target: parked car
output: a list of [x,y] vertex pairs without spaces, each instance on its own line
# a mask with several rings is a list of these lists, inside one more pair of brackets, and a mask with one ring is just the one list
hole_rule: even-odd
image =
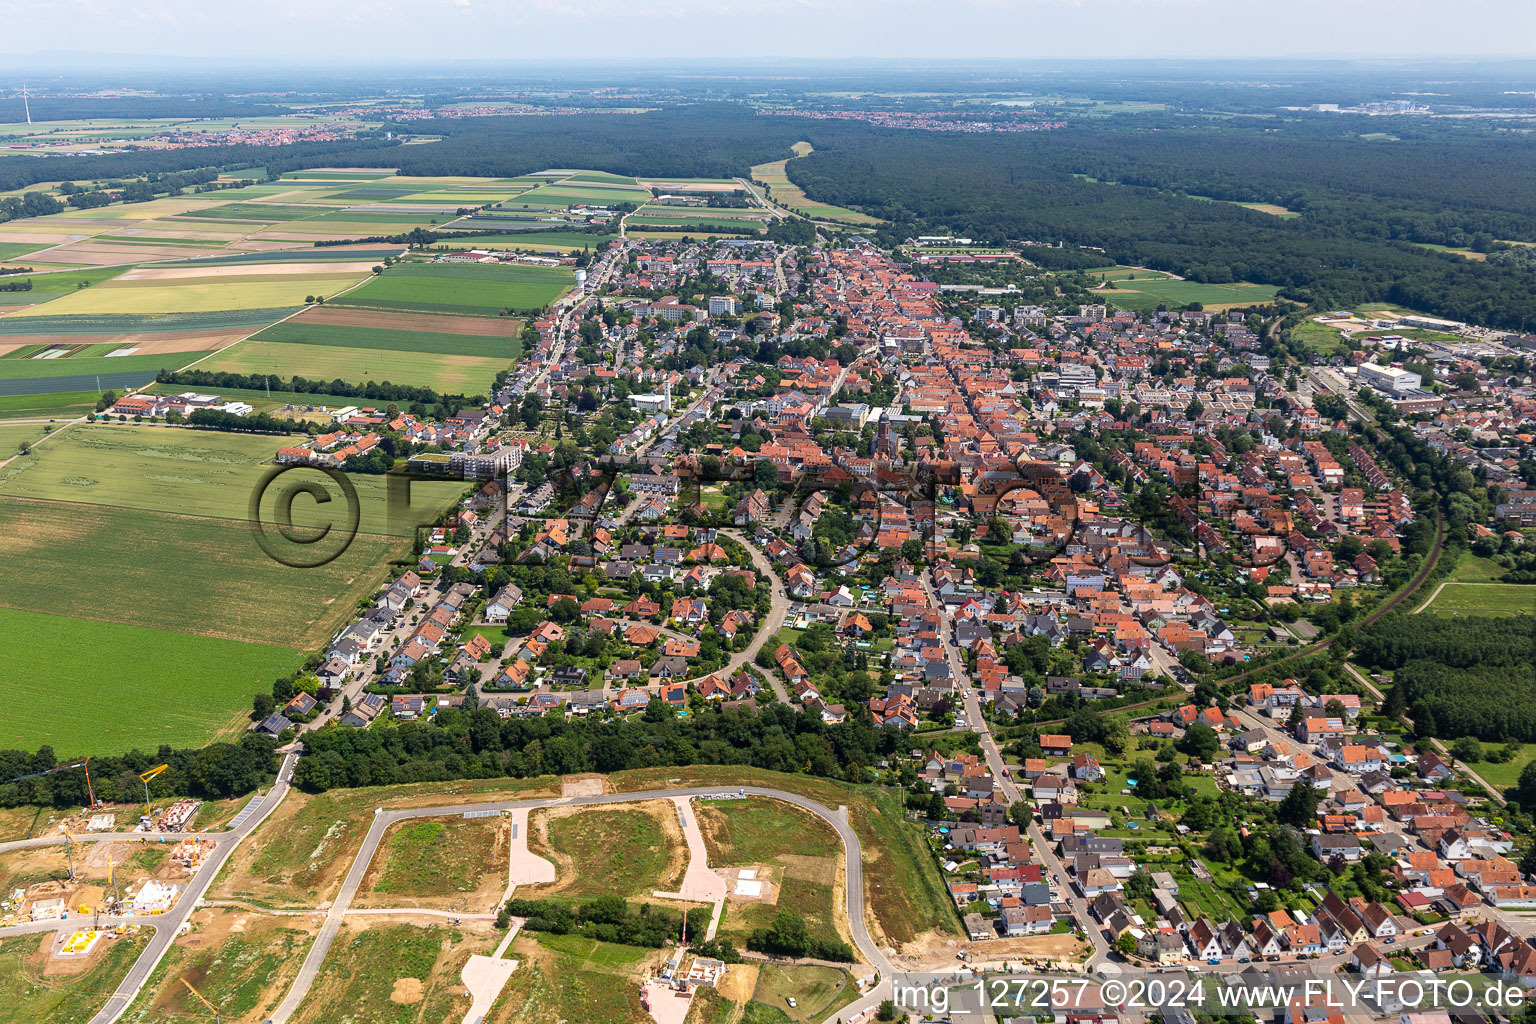
[[1207,964],[1214,966],[1219,966],[1222,961],[1218,958],[1212,958],[1207,960]]

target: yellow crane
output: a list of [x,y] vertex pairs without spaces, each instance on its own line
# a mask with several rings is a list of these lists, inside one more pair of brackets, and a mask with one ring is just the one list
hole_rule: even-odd
[[194,996],[206,1007],[214,1014],[214,1024],[221,1024],[221,1016],[219,1008],[212,1003],[200,993],[183,977],[181,981],[188,991]]
[[148,786],[148,782],[152,780],[169,768],[169,764],[162,764],[139,775],[139,777],[144,786],[145,798],[145,815],[148,816],[150,812],[150,800]]
[[117,914],[120,910],[121,899],[115,875],[115,861],[109,857],[109,879],[110,897],[109,912]]

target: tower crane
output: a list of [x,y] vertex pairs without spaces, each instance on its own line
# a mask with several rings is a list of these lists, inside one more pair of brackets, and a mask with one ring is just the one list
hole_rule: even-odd
[[57,766],[41,771],[15,777],[11,781],[20,781],[26,779],[46,776],[76,768],[84,768],[89,800],[88,809],[94,809],[102,805],[95,797],[89,774],[89,766],[90,756],[81,760]]
[[150,800],[148,788],[148,782],[152,780],[169,768],[169,764],[162,764],[139,775],[140,780],[144,784],[145,800],[145,813],[147,818],[150,812]]
[[191,994],[195,997],[214,1014],[214,1024],[221,1024],[221,1016],[219,1008],[212,1003],[200,993],[185,978],[181,978],[181,982]]

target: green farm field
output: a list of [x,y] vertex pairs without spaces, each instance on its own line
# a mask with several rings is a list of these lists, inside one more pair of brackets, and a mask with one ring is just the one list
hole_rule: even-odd
[[269,686],[274,677],[297,669],[304,654],[297,649],[147,628],[115,622],[86,621],[0,607],[0,624],[9,640],[0,651],[0,672],[6,679],[12,710],[0,724],[0,747],[30,749],[49,743],[63,756],[79,753],[119,753],[135,747],[152,751],[163,743],[178,747],[199,746],[242,725],[253,694]]
[[1527,584],[1476,583],[1468,582],[1447,582],[1424,612],[1441,616],[1507,616],[1521,614],[1536,614],[1536,585]]
[[248,340],[229,347],[198,366],[200,371],[273,374],[285,378],[297,375],[305,378],[357,382],[378,381],[426,386],[448,394],[486,394],[497,373],[509,366],[513,359],[425,353],[387,349],[352,348],[323,345]]
[[1162,303],[1172,307],[1198,302],[1210,310],[1218,310],[1231,306],[1263,303],[1272,300],[1278,287],[1241,282],[1232,284],[1206,284],[1190,281],[1166,279],[1144,279],[1138,273],[1137,280],[1118,280],[1112,289],[1096,290],[1096,294],[1118,308],[1137,310],[1152,310]]
[[123,267],[96,268],[29,275],[5,275],[5,284],[30,281],[33,287],[30,291],[11,293],[0,293],[0,301],[13,301],[31,303],[42,303],[60,296],[81,291],[108,281],[124,271]]
[[626,232],[629,237],[641,239],[664,241],[674,241],[683,239],[726,238],[743,237],[760,233],[748,228],[730,231],[698,230],[677,230],[637,228],[631,228]]
[[510,362],[516,360],[521,352],[521,342],[517,336],[498,338],[404,330],[399,331],[326,324],[309,324],[299,320],[290,320],[267,329],[250,340],[260,342],[272,342],[450,355],[481,356]]
[[850,823],[862,840],[865,856],[865,896],[877,942],[906,943],[931,930],[948,936],[959,933],[960,922],[920,829],[905,821],[897,803],[886,791],[801,776],[724,767],[696,766],[686,768],[643,769],[613,773],[609,777],[615,791],[628,792],[665,787],[753,784],[770,786],[806,796],[829,807],[848,806]]
[[[816,965],[788,965],[766,964],[761,969],[753,998],[754,1003],[774,1009],[794,1024],[810,1024],[824,1019],[858,996],[858,987],[847,970]],[[787,1004],[790,997],[794,997],[797,1005],[792,1008]]]
[[[271,560],[245,522],[107,506],[0,498],[0,565],[4,566],[6,585],[0,592],[0,607],[228,640],[278,645],[297,650],[323,645],[387,573],[391,560],[407,558],[410,548],[402,539],[360,533],[340,557],[316,569],[294,569]],[[141,677],[146,660],[131,645],[115,652],[124,664],[135,665]]]
[[760,221],[771,218],[769,212],[763,209],[678,207],[661,204],[653,204],[645,207],[630,216],[629,223],[633,223],[637,220],[700,220],[704,221],[717,220],[737,220]]
[[23,423],[7,424],[0,421],[0,462],[17,453],[19,445],[23,443],[34,443],[45,436],[45,425],[37,423]]
[[55,418],[64,419],[82,416],[94,410],[99,397],[95,391],[83,392],[57,392],[10,396],[0,396],[0,420],[22,418]]
[[203,219],[256,221],[272,223],[315,217],[317,211],[314,207],[251,202],[237,202],[201,209],[186,213],[175,215],[178,219]]
[[370,928],[365,924],[343,926],[317,976],[311,993],[292,1020],[297,1024],[333,1024],[344,1020],[374,1024],[411,1024],[462,1019],[471,1004],[458,977],[470,954],[489,952],[492,947],[489,937],[470,935],[451,928],[412,924]]
[[[181,984],[184,977],[198,992],[220,1007],[224,1015],[231,1020],[263,1019],[271,1014],[301,964],[314,936],[303,928],[309,923],[281,917],[252,918],[244,908],[211,907],[199,909],[192,919],[193,929],[171,946],[121,1020],[125,1024],[170,1024],[175,1021],[202,1024],[208,1020],[208,1010]],[[204,816],[200,812],[196,827],[204,827]]]
[[610,894],[631,897],[645,897],[655,890],[671,891],[681,875],[681,836],[672,837],[662,823],[666,814],[676,814],[669,803],[655,801],[627,808],[578,810],[575,814],[557,810],[536,811],[528,823],[529,849],[551,860],[557,867],[557,881],[548,885],[528,886],[525,894],[532,899],[550,895],[584,898]]
[[517,197],[517,204],[523,204],[559,208],[582,204],[598,206],[614,203],[625,202],[640,204],[650,201],[653,197],[649,189],[620,185],[606,186],[595,183],[577,183],[567,184],[563,182],[540,187]]
[[[511,976],[502,995],[503,1012],[492,1015],[497,1024],[551,1024],[559,1021],[613,1024],[653,1024],[653,1020],[641,1005],[639,977],[643,963],[656,960],[655,951],[631,946],[599,942],[584,936],[526,932],[520,932],[508,955],[518,959],[521,965]],[[713,1018],[709,1024],[722,1024],[723,1018]]]
[[346,296],[339,305],[492,315],[503,309],[541,310],[569,291],[574,285],[573,273],[563,268],[485,266],[474,264],[441,264],[407,263],[391,268]]
[[742,942],[753,929],[768,926],[776,914],[785,910],[804,920],[813,937],[848,940],[838,932],[834,908],[840,904],[835,888],[843,851],[837,836],[825,822],[788,804],[775,800],[755,798],[702,805],[696,810],[712,866],[735,868],[753,867],[777,889],[773,902],[731,903],[721,930]]
[[423,905],[420,901],[442,901],[450,909],[473,909],[474,895],[491,887],[498,896],[506,884],[507,847],[505,841],[507,829],[500,819],[433,818],[427,820],[401,823],[387,836],[365,882],[363,906]]
[[0,243],[0,261],[6,261],[36,251],[44,246],[37,243],[16,242]]
[[576,231],[537,231],[502,234],[477,234],[455,235],[441,241],[433,247],[434,251],[463,250],[473,248],[503,249],[523,251],[539,251],[552,250],[571,252],[586,249],[595,250],[617,238],[617,234],[593,234]]
[[1464,552],[1449,577],[1429,591],[1429,600],[1419,606],[1422,613],[1444,616],[1499,616],[1536,613],[1536,585],[1500,583],[1505,568],[1492,559],[1480,557],[1470,552]]
[[49,335],[70,335],[97,334],[110,336],[170,332],[207,331],[211,333],[248,328],[253,331],[295,312],[297,306],[174,314],[91,314],[76,316],[52,316],[21,319],[8,317],[0,320],[0,339],[35,337],[45,341]]
[[[281,436],[237,434],[169,427],[97,424],[76,426],[27,457],[0,468],[0,495],[72,502],[237,521],[243,525],[248,518],[250,497],[269,470],[276,449],[292,441]],[[408,538],[415,522],[393,521],[386,513],[386,482],[381,476],[352,476],[361,507],[359,533]],[[447,481],[442,487],[415,485],[411,494],[422,515],[429,514],[421,503],[436,502],[432,512],[454,500],[463,485]],[[331,521],[324,510],[307,501],[294,503],[295,524],[317,527]],[[264,518],[272,511],[263,505]]]
[[[1526,765],[1536,757],[1536,744],[1518,744],[1519,749],[1517,755],[1510,761],[1499,763],[1483,760],[1469,763],[1472,770],[1489,783],[1502,791],[1516,785]],[[1503,745],[1484,743],[1485,752],[1498,749]]]
[[[323,418],[318,408],[337,409],[357,404],[357,399],[348,397],[285,391],[281,390],[282,380],[274,381],[278,386],[269,391],[262,389],[218,388],[215,393],[226,399],[242,401],[253,406],[257,411],[270,412],[281,410],[284,405],[294,405],[296,412],[301,412],[306,407],[311,407],[317,411],[297,418],[315,420]],[[141,391],[159,394],[177,395],[189,390],[188,386],[183,384],[152,383]]]
[[1345,350],[1346,346],[1343,333],[1336,329],[1319,323],[1310,318],[1292,328],[1292,337],[1300,341],[1307,349],[1324,354]]

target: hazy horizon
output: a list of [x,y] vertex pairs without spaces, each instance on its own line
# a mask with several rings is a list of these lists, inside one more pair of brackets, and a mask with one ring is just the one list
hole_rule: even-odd
[[[683,0],[664,6],[608,0],[430,0],[408,4],[393,0],[280,0],[260,6],[215,9],[193,0],[144,0],[108,14],[93,0],[18,0],[8,17],[0,53],[26,68],[85,72],[102,68],[89,62],[106,58],[134,63],[161,59],[260,62],[325,61],[348,67],[400,60],[419,66],[465,61],[516,62],[707,60],[1002,60],[1077,59],[1450,61],[1527,58],[1536,35],[1536,5],[1508,0],[1474,0],[1455,6],[1416,0],[957,0],[851,0],[835,5],[795,0]],[[1516,40],[1526,40],[1526,53],[1507,49]]]

